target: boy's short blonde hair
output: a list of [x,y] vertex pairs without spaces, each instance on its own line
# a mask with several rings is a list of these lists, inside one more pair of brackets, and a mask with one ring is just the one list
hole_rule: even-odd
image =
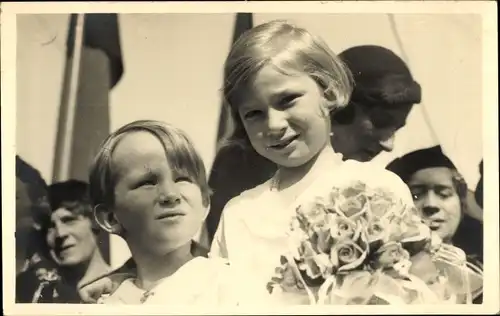
[[124,126],[109,135],[102,144],[91,166],[89,174],[89,188],[90,198],[93,206],[101,205],[114,206],[114,191],[117,179],[117,175],[113,167],[112,156],[114,150],[121,139],[125,135],[134,132],[147,132],[158,138],[164,147],[166,156],[169,163],[174,172],[180,175],[189,177],[200,187],[202,194],[204,206],[208,206],[210,201],[210,190],[208,186],[205,167],[201,158],[190,139],[185,132],[178,128],[163,122],[151,120],[138,120]]
[[234,129],[232,137],[232,141],[242,141],[248,144],[248,139],[239,115],[238,109],[245,91],[250,88],[257,74],[264,66],[271,65],[286,75],[307,74],[322,88],[325,97],[329,102],[328,107],[330,111],[342,108],[348,104],[353,87],[352,75],[348,68],[321,38],[313,35],[303,28],[297,27],[286,21],[276,20],[256,26],[242,34],[232,47],[224,65],[224,81],[222,90],[224,102],[229,109],[234,125]]

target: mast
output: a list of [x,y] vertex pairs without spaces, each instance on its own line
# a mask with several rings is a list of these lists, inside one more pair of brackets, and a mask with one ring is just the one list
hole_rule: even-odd
[[[75,111],[77,103],[77,99],[79,83],[79,78],[84,34],[85,14],[76,14],[76,24],[70,26],[68,42],[68,48],[62,93],[56,140],[56,146],[53,169],[53,182],[57,182],[64,181],[69,179],[71,154],[71,149],[73,137],[73,131],[75,119]],[[74,31],[74,37],[73,42],[71,36]],[[74,30],[70,29],[74,27]]]

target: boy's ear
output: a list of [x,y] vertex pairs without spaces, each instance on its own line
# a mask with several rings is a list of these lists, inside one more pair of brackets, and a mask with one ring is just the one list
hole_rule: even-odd
[[95,220],[102,229],[111,234],[117,234],[119,235],[122,230],[122,226],[121,225],[116,218],[116,217],[112,211],[104,205],[100,204],[94,207],[94,216]]

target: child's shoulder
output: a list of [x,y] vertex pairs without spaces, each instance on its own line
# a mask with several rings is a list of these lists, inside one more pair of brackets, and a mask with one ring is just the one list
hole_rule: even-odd
[[269,188],[269,184],[270,180],[267,181],[252,188],[242,192],[238,195],[234,197],[225,205],[224,210],[225,214],[230,211],[231,213],[237,212],[245,207],[249,203],[255,203],[255,200],[262,196],[263,193]]
[[248,306],[267,305],[271,304],[271,300],[266,288],[265,285],[258,281],[259,279],[251,276],[253,275],[245,269],[238,268],[234,263],[230,264],[226,260],[218,258],[211,258],[206,261],[207,265],[211,267],[210,271],[213,279],[212,284],[218,292],[220,297],[219,298],[223,304],[250,305]]
[[207,267],[207,268],[215,271],[219,271],[223,273],[230,270],[230,265],[228,260],[224,258],[218,257],[210,257],[206,258],[202,257],[204,258],[198,258],[194,259],[197,260],[200,265]]
[[401,179],[394,173],[390,171],[379,165],[372,162],[361,162],[353,160],[346,160],[343,165],[343,171],[352,175],[362,180],[369,182],[373,181],[377,183],[385,182],[392,183],[403,183]]

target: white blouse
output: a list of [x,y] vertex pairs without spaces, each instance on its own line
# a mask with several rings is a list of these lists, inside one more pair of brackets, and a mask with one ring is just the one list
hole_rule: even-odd
[[164,279],[149,291],[145,291],[135,285],[134,279],[127,279],[108,297],[101,302],[105,304],[141,304],[183,306],[210,306],[214,307],[265,304],[269,297],[267,291],[252,280],[235,272],[224,260],[212,259],[201,257],[196,257],[177,270],[174,274]]
[[300,203],[317,195],[327,193],[334,185],[340,187],[349,185],[351,181],[358,180],[366,184],[384,188],[394,193],[406,203],[413,205],[412,196],[407,186],[398,176],[391,172],[371,164],[349,160],[344,162],[333,162],[329,165],[325,165],[320,169],[325,171],[293,201],[289,203],[282,202],[287,199],[279,194],[287,194],[277,191],[271,191],[271,180],[244,192],[230,201],[224,209],[219,226],[213,240],[210,252],[210,257],[220,257],[228,259],[231,264],[249,273],[264,286],[269,282],[274,273],[276,267],[280,265],[279,258],[287,250],[287,231],[296,208]]

